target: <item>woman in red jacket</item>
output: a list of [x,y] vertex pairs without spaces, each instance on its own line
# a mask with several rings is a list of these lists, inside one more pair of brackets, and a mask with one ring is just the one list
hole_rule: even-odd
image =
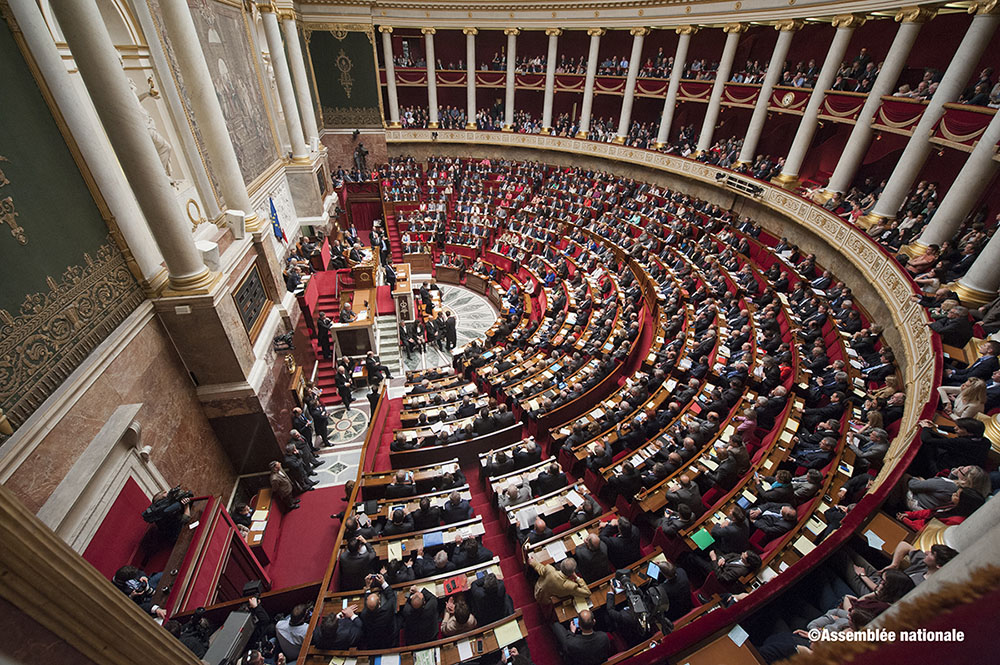
[[934,518],[947,525],[959,524],[981,506],[985,501],[983,495],[973,489],[965,488],[960,488],[953,494],[951,503],[938,508],[913,511],[897,514],[897,518],[911,528],[919,532]]

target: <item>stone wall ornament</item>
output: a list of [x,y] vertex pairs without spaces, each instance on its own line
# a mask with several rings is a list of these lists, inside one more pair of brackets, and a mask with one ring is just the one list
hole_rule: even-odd
[[[135,96],[145,117],[149,134],[163,166],[165,172],[173,186],[177,187],[177,182],[172,173],[171,160],[173,153],[172,145],[167,140],[159,131],[151,115],[142,105],[142,99],[151,98],[155,99],[159,97],[159,93],[154,86],[152,76],[148,80],[150,90],[140,93],[131,77],[127,77],[130,88]],[[124,71],[124,62],[119,54],[119,59]]]

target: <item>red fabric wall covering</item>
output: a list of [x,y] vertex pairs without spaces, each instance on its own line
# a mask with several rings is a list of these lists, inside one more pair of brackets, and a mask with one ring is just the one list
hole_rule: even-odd
[[[138,547],[149,525],[143,521],[141,514],[151,501],[133,478],[128,478],[83,554],[83,558],[96,568],[101,574],[110,579],[121,566],[132,563]],[[147,570],[150,575],[159,570]]]
[[807,153],[799,174],[801,178],[811,178],[822,174],[821,179],[825,182],[835,168],[850,133],[851,127],[827,121],[822,128],[817,129],[810,149]]
[[349,196],[347,203],[348,216],[350,223],[356,226],[362,240],[362,244],[368,245],[368,233],[372,230],[374,221],[382,218],[383,211],[381,201],[352,201]]

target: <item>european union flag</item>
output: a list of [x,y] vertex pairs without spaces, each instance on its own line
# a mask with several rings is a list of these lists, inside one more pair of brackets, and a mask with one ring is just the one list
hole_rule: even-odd
[[283,242],[287,243],[287,238],[280,224],[272,197],[269,197],[270,211],[269,215],[275,237]]

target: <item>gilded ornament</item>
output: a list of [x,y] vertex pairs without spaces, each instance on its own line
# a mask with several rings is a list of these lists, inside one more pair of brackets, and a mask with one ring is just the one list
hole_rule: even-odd
[[343,88],[347,97],[351,97],[354,80],[350,73],[353,66],[352,62],[343,49],[341,49],[335,61],[338,69],[341,73],[339,79],[339,81]]
[[16,217],[18,216],[12,198],[8,196],[0,201],[0,223],[7,224],[11,229],[11,235],[22,245],[27,245],[27,238],[22,227],[17,224]]

